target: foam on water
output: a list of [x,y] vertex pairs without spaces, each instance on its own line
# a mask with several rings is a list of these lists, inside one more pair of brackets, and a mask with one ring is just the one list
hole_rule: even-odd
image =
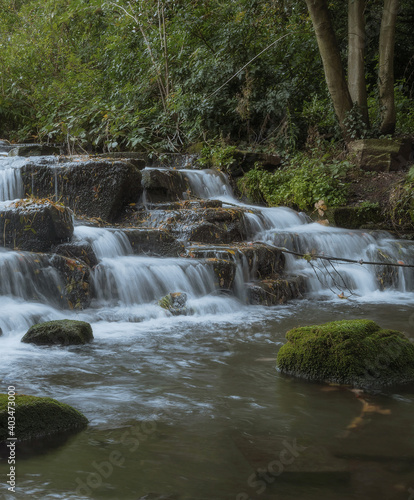
[[393,239],[390,234],[383,231],[371,232],[328,227],[312,222],[308,216],[285,207],[259,207],[242,203],[236,199],[224,174],[208,170],[184,170],[193,192],[197,196],[218,199],[226,203],[246,209],[245,219],[250,239],[305,254],[315,254],[349,259],[359,261],[384,262],[384,266],[362,265],[318,259],[310,263],[287,254],[287,270],[295,274],[302,274],[307,277],[309,291],[323,294],[355,292],[360,298],[376,297],[380,291],[392,301],[393,292],[413,292],[414,273],[413,268],[392,267],[385,264],[402,261],[406,264],[414,264],[414,245],[410,242]]

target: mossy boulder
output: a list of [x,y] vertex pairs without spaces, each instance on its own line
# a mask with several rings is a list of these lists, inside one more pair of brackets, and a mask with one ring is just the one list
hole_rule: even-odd
[[29,329],[22,339],[22,342],[27,343],[32,343],[36,345],[78,345],[87,343],[93,339],[93,332],[90,324],[86,322],[73,320],[55,320],[34,325]]
[[[80,430],[86,427],[88,420],[84,415],[75,409],[68,405],[46,397],[39,397],[24,395],[15,395],[13,410],[16,423],[15,436],[19,442],[20,441],[36,438],[52,434],[65,432],[76,429]],[[0,394],[0,443],[6,441],[9,436],[8,421],[8,403],[9,399],[7,394]]]
[[324,324],[295,328],[286,333],[287,342],[279,351],[277,358],[277,365],[281,372],[315,381],[322,381],[355,385],[364,387],[393,385],[414,382],[414,344],[400,332],[393,330],[382,329],[375,322],[368,320],[344,320]]

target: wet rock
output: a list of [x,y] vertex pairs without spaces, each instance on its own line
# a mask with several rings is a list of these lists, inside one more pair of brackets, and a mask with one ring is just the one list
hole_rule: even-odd
[[78,259],[82,261],[91,268],[98,264],[98,260],[92,247],[89,243],[81,241],[77,241],[73,242],[61,244],[53,248],[52,251],[57,254],[72,259]]
[[414,382],[414,345],[399,331],[381,329],[377,324],[369,320],[344,320],[324,324],[296,328],[286,333],[287,342],[279,351],[277,358],[277,366],[284,373],[312,380],[355,385],[366,388]]
[[78,214],[86,215],[90,217],[98,217],[104,220],[111,221],[119,218],[129,204],[137,202],[142,192],[140,170],[127,161],[110,161],[106,160],[94,161],[84,161],[64,163],[56,165],[30,163],[22,168],[22,177],[25,191],[43,198],[47,197],[52,198],[56,195]]
[[413,140],[408,138],[406,139],[365,139],[354,141],[348,143],[348,148],[353,160],[364,170],[370,171],[383,172],[395,171],[400,170],[408,164],[412,155]]
[[173,170],[165,170],[151,169],[143,171],[142,178],[142,184],[145,190],[146,200],[150,203],[164,202],[181,200],[190,187],[185,177],[179,171]]
[[[15,404],[14,408],[17,425],[15,434],[18,441],[23,441],[48,435],[66,432],[70,430],[80,430],[86,427],[88,423],[87,418],[81,413],[69,405],[62,403],[50,398],[15,394],[14,399]],[[9,437],[8,428],[8,394],[0,394],[0,443],[5,443]]]
[[35,144],[31,144],[29,145],[20,145],[14,148],[9,151],[8,156],[21,156],[25,157],[36,156],[43,156],[60,155],[60,148],[54,146]]
[[249,303],[253,305],[260,305],[269,306],[283,304],[291,300],[302,298],[305,291],[305,282],[303,276],[289,276],[289,277],[274,279],[267,279],[246,284],[247,290],[247,295]]
[[91,299],[90,268],[81,260],[70,258],[55,254],[50,259],[50,265],[57,270],[64,285],[61,290],[61,299],[64,306],[73,309],[84,309],[90,306]]
[[64,319],[66,320],[58,320],[41,323],[32,326],[27,332],[22,339],[22,342],[27,343],[31,343],[37,345],[79,345],[84,344],[93,340],[93,332],[90,324],[82,321],[70,320]]
[[182,200],[184,201],[165,203],[149,203],[145,205],[146,210],[175,210],[188,209],[211,208],[221,208],[223,203],[219,200]]
[[205,263],[212,268],[214,273],[215,279],[215,287],[224,290],[232,290],[236,274],[236,264],[234,261],[214,258],[213,258],[205,259]]
[[383,222],[382,210],[378,204],[368,204],[370,205],[350,206],[340,207],[329,209],[325,212],[325,215],[331,224],[335,225],[335,226],[349,229],[368,228],[372,228],[373,229]]
[[159,300],[158,305],[164,309],[168,310],[173,316],[184,315],[188,315],[189,311],[187,307],[187,294],[183,292],[174,292],[176,293],[171,293]]
[[243,270],[247,268],[249,279],[262,279],[271,277],[277,275],[284,270],[285,258],[282,252],[264,243],[254,242],[256,243],[240,243],[232,245],[192,245],[187,248],[187,254],[189,257],[204,258],[215,258],[229,260],[233,261],[242,266]]
[[141,225],[148,227],[156,227],[170,231],[175,237],[188,241],[211,243],[228,243],[234,241],[243,241],[247,236],[247,234],[244,217],[244,209],[240,208],[197,208],[192,210],[188,209],[160,211],[160,210],[145,212],[141,212]]
[[90,159],[96,161],[97,159],[114,160],[125,160],[140,170],[143,170],[148,164],[147,155],[142,153],[134,152],[108,152],[110,153],[96,154],[91,156]]
[[0,153],[8,153],[14,146],[10,144],[10,142],[6,140],[0,140]]
[[0,233],[2,236],[1,244],[8,248],[32,251],[35,252],[46,252],[53,246],[60,243],[66,242],[72,237],[73,231],[73,214],[68,208],[45,201],[27,199],[11,203],[6,202],[0,205]]
[[177,241],[168,231],[157,229],[125,229],[123,230],[129,241],[133,249],[135,255],[163,256],[164,257],[168,256],[173,257],[179,256],[183,251],[184,247],[183,243]]

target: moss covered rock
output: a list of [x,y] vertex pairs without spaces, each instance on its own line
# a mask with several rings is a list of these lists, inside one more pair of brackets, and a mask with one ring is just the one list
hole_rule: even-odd
[[[18,441],[27,440],[32,438],[36,438],[48,435],[86,427],[88,421],[84,415],[67,404],[61,403],[51,398],[22,395],[15,395],[14,405],[9,408],[13,408],[16,425],[14,432]],[[9,436],[8,421],[8,403],[9,399],[7,394],[0,394],[0,442],[5,442]]]
[[367,203],[357,206],[347,206],[328,209],[325,214],[331,224],[340,227],[349,229],[370,228],[377,228],[383,221],[383,217],[381,209],[378,203]]
[[323,324],[296,328],[287,332],[286,337],[288,341],[279,351],[277,358],[277,366],[284,373],[316,381],[324,381],[363,386],[382,386],[414,382],[414,344],[400,332],[392,330],[381,329],[375,322],[368,320],[344,320]]
[[38,345],[74,345],[85,344],[93,339],[93,335],[91,326],[89,323],[75,320],[55,320],[34,325],[29,329],[22,339],[22,342],[27,343],[32,343]]

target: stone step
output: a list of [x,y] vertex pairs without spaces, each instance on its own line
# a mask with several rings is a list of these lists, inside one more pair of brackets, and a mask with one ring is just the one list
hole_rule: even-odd
[[249,283],[246,284],[249,303],[253,305],[260,305],[269,306],[283,304],[291,300],[303,298],[306,288],[305,278],[301,276],[288,275],[273,279],[260,280]]
[[246,267],[248,272],[248,279],[262,279],[277,275],[283,271],[285,263],[285,258],[282,252],[264,243],[255,242],[253,243],[241,243],[228,245],[224,244],[208,245],[198,244],[192,244],[186,248],[186,252],[189,257],[202,258],[219,258],[234,261]]

